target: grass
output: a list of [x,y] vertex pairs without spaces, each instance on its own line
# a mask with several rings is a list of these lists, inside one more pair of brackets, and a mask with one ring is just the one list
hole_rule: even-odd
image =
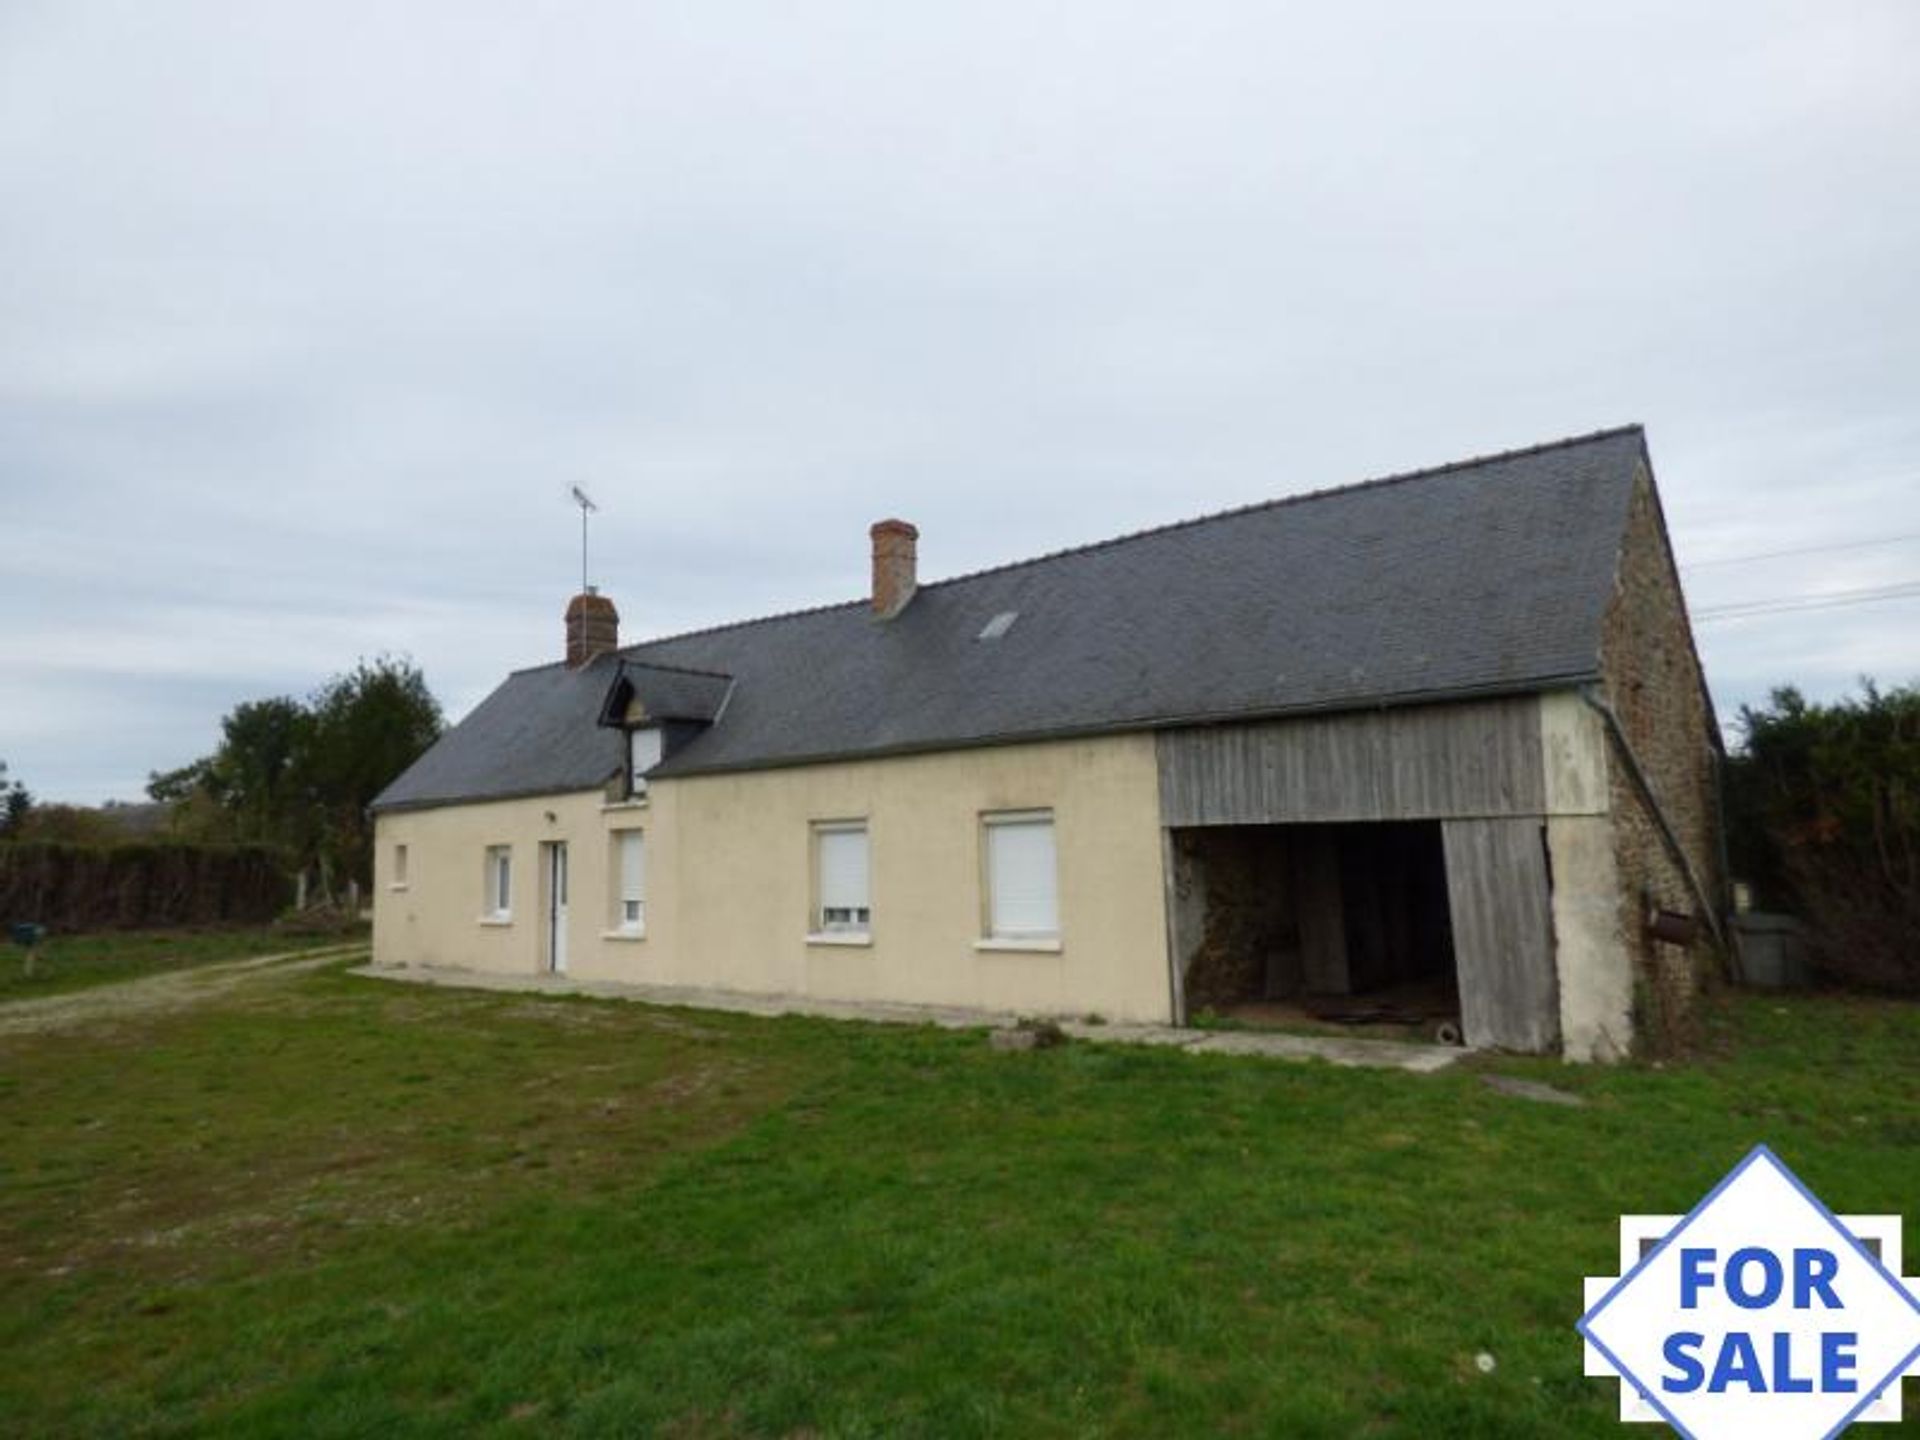
[[336,945],[366,937],[364,928],[352,935],[291,932],[264,926],[248,928],[51,935],[36,950],[34,976],[25,973],[25,952],[17,947],[0,948],[0,1001],[64,993],[156,973],[222,961]]
[[1542,1106],[1492,1093],[1470,1068],[1421,1076],[1083,1044],[1006,1056],[970,1034],[660,1010],[626,1004],[405,988],[326,970],[264,979],[191,1012],[0,1043],[0,1431],[11,1436],[240,1434],[391,1435],[1614,1435],[1614,1395],[1580,1375],[1580,1277],[1612,1270],[1620,1212],[1686,1210],[1756,1141],[1767,1140],[1838,1211],[1889,1212],[1920,1195],[1920,1007],[1837,999],[1724,999],[1709,1011],[1704,1055],[1686,1066],[1582,1070],[1522,1060],[1477,1063],[1580,1091],[1586,1109]]

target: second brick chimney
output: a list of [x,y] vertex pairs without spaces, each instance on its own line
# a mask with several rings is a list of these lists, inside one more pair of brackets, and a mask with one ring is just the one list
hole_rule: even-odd
[[917,588],[917,528],[901,519],[883,519],[870,527],[872,554],[872,607],[878,618],[891,618],[905,608]]
[[566,664],[571,669],[577,669],[591,662],[596,656],[618,650],[618,612],[612,601],[591,587],[572,598],[565,613],[566,635]]

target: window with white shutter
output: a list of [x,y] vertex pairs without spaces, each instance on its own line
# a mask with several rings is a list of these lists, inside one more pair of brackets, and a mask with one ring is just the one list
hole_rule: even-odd
[[637,829],[616,833],[618,852],[618,898],[615,920],[617,930],[623,934],[638,935],[645,932],[645,865],[643,833]]
[[987,889],[987,924],[989,939],[1055,941],[1059,933],[1057,874],[1053,815],[1049,812],[1024,812],[984,816],[985,874]]
[[815,927],[816,933],[866,935],[871,924],[868,832],[864,823],[833,823],[814,826],[817,897]]
[[663,751],[662,732],[656,726],[628,731],[629,755],[629,795],[635,798],[645,797],[648,788],[645,772],[661,762]]

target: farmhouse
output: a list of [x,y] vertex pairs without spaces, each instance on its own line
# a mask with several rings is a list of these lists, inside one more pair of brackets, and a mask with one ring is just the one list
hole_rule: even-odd
[[516,672],[377,799],[376,963],[580,977],[764,993],[1183,1023],[1203,1007],[1364,1005],[1417,995],[1458,1015],[1467,1044],[1612,1059],[1677,1022],[1718,922],[1717,738],[1641,429],[1631,427],[1253,506],[934,583],[917,582],[915,528],[896,519],[873,525],[869,598],[621,647],[615,605],[590,589],[567,605],[565,660]]

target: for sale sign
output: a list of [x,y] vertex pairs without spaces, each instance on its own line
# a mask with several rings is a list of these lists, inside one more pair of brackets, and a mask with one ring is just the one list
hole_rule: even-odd
[[1623,1217],[1621,1275],[1588,1279],[1589,1308],[1577,1327],[1588,1343],[1588,1373],[1620,1377],[1622,1420],[1664,1421],[1693,1440],[1809,1440],[1834,1435],[1856,1422],[1898,1421],[1901,1411],[1900,1378],[1920,1367],[1920,1287],[1900,1278],[1900,1217],[1836,1217],[1765,1145],[1756,1148],[1686,1217]]

